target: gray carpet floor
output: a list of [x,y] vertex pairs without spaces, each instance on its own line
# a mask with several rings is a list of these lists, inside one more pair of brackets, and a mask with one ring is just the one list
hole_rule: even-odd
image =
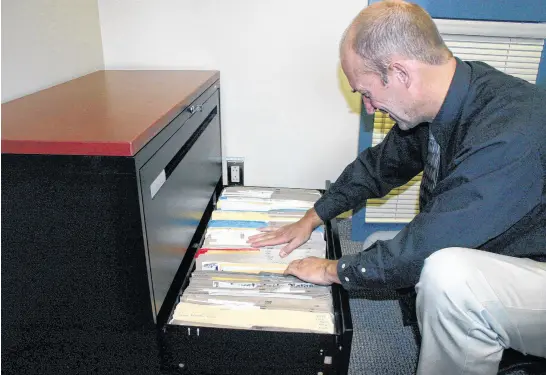
[[[350,293],[350,305],[354,328],[350,364],[349,375],[414,375],[418,356],[418,349],[412,328],[403,325],[401,312],[395,292],[367,290]],[[362,243],[351,241],[351,223],[350,219],[339,220],[339,231],[342,254],[354,254],[360,252],[362,248]]]

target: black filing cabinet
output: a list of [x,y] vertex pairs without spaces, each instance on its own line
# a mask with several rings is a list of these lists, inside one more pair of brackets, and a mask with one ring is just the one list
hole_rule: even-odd
[[[22,146],[23,152],[10,151],[2,154],[2,368],[5,374],[135,374],[179,373],[204,374],[347,374],[352,336],[352,327],[347,293],[337,285],[333,287],[336,333],[331,335],[282,332],[253,331],[177,326],[168,324],[177,302],[187,285],[194,266],[194,253],[199,246],[222,186],[220,76],[212,76],[187,90],[187,97],[176,102],[163,125],[151,132],[135,153],[127,155],[28,152],[37,142],[30,140]],[[82,83],[77,82],[39,94],[37,104],[23,108],[39,107],[34,118],[38,119],[45,107],[57,106],[54,114],[59,121],[68,117],[63,112],[65,107],[81,111],[78,116],[88,115],[93,104],[86,99],[89,91],[101,87],[95,99],[108,120],[127,117],[129,109],[147,115],[158,85],[168,85],[161,72],[151,76],[147,74],[126,79],[123,87],[111,90],[116,76],[89,82],[85,89],[78,90]],[[334,259],[341,255],[335,220],[326,224],[328,257]],[[127,85],[137,85],[139,79],[150,86],[138,104],[118,105],[121,100],[135,100],[134,87],[123,89]],[[64,105],[59,102],[59,90],[66,90]],[[109,137],[120,130],[114,126],[105,130]],[[82,145],[93,151],[86,139],[71,145]],[[97,141],[94,145],[103,150],[106,144]],[[66,124],[65,135],[75,125]]]

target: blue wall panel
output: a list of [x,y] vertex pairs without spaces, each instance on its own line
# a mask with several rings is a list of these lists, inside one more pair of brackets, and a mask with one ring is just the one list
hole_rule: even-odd
[[[432,17],[438,18],[461,19],[484,20],[506,21],[527,22],[546,22],[546,0],[409,0],[427,10]],[[371,4],[380,0],[370,0]]]

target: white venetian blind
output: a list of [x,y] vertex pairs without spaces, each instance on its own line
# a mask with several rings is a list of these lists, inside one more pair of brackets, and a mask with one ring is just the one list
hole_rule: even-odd
[[[366,222],[383,223],[409,223],[419,211],[418,199],[422,172],[406,184],[389,192],[385,197],[367,200],[365,218]],[[379,144],[391,129],[395,123],[389,116],[381,112],[377,111],[374,116],[374,124],[372,138],[372,146]]]
[[443,36],[446,44],[453,54],[463,60],[482,61],[505,73],[524,79],[532,83],[536,82],[544,41],[543,39],[520,38],[514,38],[487,36],[479,36],[458,34],[449,34]]
[[[453,54],[463,60],[472,61],[482,61],[506,73],[523,79],[532,83],[536,82],[544,41],[546,37],[546,24],[525,24],[521,23],[445,20],[435,20],[439,30],[443,37],[446,44]],[[422,173],[401,187],[394,189],[382,198],[367,200],[365,221],[369,223],[408,223],[419,213],[419,192]],[[378,111],[374,116],[374,125],[372,139],[372,146],[376,145],[382,141],[390,129],[394,126],[394,122],[386,115]]]

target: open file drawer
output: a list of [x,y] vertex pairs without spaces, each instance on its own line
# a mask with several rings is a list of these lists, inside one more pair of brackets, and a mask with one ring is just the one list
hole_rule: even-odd
[[[221,374],[346,374],[348,370],[352,337],[352,325],[347,292],[338,285],[332,285],[332,293],[334,312],[335,334],[325,334],[202,327],[168,324],[179,299],[175,297],[169,312],[164,311],[164,315],[159,317],[159,322],[164,325],[160,333],[160,340],[163,370],[167,373],[220,375]],[[341,256],[340,245],[336,220],[326,223],[325,230],[328,259],[336,259]],[[191,274],[195,268],[193,256],[198,246],[194,246],[185,258],[178,276],[182,285],[179,294],[183,294],[190,281]],[[219,191],[218,188],[194,238],[194,244],[200,244]]]

